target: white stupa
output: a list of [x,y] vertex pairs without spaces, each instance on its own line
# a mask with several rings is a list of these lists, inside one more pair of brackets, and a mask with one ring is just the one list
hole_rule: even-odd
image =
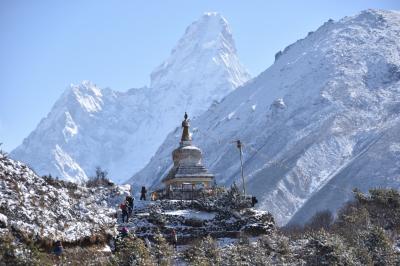
[[[202,163],[202,153],[200,149],[192,145],[192,141],[189,130],[190,124],[186,112],[182,123],[183,131],[179,147],[174,150],[172,154],[174,165],[167,175],[163,180],[163,182],[166,186],[167,193],[170,198],[176,198],[177,193],[173,191],[186,192],[192,199],[194,194],[189,192],[205,188],[209,188],[213,181],[214,175],[209,173]],[[188,195],[184,196],[179,193],[179,198],[187,198]]]

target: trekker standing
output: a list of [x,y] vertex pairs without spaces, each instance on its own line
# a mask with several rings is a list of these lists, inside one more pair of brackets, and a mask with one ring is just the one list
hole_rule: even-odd
[[129,217],[131,216],[133,211],[134,199],[133,197],[129,195],[130,196],[126,196],[126,202],[128,209],[128,213]]
[[151,199],[152,201],[156,201],[158,197],[157,192],[156,193],[155,191],[151,193]]
[[175,229],[173,228],[171,232],[171,239],[174,247],[176,250],[177,244],[177,239],[178,241],[177,236],[177,234]]
[[252,200],[251,204],[253,208],[257,202],[258,204],[258,201],[256,197],[254,196],[253,195],[251,200]]
[[128,208],[126,202],[122,202],[124,203],[121,203],[120,207],[122,211],[122,221],[124,224],[125,220],[125,216],[126,218],[126,222],[128,222]]
[[63,261],[62,260],[63,249],[62,242],[58,240],[58,241],[55,242],[55,246],[53,250],[53,253],[57,256],[57,260],[59,261]]
[[141,194],[140,200],[146,200],[146,195],[147,191],[144,185],[143,187],[142,185]]

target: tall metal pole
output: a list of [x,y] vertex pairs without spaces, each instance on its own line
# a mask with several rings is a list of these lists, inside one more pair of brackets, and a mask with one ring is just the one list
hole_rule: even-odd
[[240,153],[241,170],[242,183],[243,189],[243,194],[246,195],[245,184],[244,174],[243,167],[243,166],[242,149],[243,145],[240,140],[237,140],[237,148],[239,149]]

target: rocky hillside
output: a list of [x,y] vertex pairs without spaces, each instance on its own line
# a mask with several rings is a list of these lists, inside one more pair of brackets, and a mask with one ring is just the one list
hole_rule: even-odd
[[10,154],[12,158],[26,162],[40,175],[51,174],[70,181],[82,182],[94,174],[95,166],[100,166],[108,170],[111,179],[116,182],[126,180],[147,163],[170,131],[176,127],[185,111],[194,116],[200,115],[215,101],[219,101],[230,92],[247,81],[250,76],[240,63],[236,53],[235,44],[227,21],[218,13],[207,13],[188,27],[169,57],[151,73],[151,86],[122,92],[100,88],[89,80],[77,85],[71,85],[54,105],[48,116],[42,119],[35,130]]
[[[299,40],[276,54],[276,60],[272,66],[244,86],[231,93],[219,103],[214,103],[210,109],[192,122],[194,143],[202,149],[206,164],[215,175],[218,183],[228,185],[235,181],[240,182],[240,164],[238,151],[232,141],[239,139],[244,143],[244,167],[248,191],[258,197],[261,209],[272,212],[278,224],[284,224],[290,221],[303,223],[317,211],[326,209],[335,210],[352,197],[352,189],[357,186],[364,191],[374,186],[400,188],[399,138],[400,84],[400,13],[395,11],[367,10],[356,15],[336,21],[330,20],[303,39]],[[178,145],[180,129],[170,133],[148,165],[128,181],[157,186],[172,164],[171,152]]]
[[0,219],[3,226],[24,240],[34,241],[38,243],[51,243],[56,240],[71,244],[105,242],[108,236],[116,235],[115,227],[116,223],[115,216],[116,212],[115,207],[128,191],[113,185],[102,187],[88,188],[71,183],[57,180],[49,177],[40,177],[24,164],[8,158],[0,153]]
[[159,201],[142,203],[141,201],[136,204],[133,217],[127,223],[120,225],[126,227],[137,236],[143,239],[147,238],[153,240],[158,233],[168,238],[171,234],[172,229],[176,230],[177,237],[179,245],[190,245],[202,238],[210,236],[220,241],[227,241],[234,242],[243,235],[256,237],[262,235],[270,235],[276,231],[274,219],[270,213],[256,210],[251,206],[251,198],[246,199],[241,196],[237,188],[226,191],[221,189],[216,195],[205,195],[203,198],[191,201],[189,200],[163,200]]

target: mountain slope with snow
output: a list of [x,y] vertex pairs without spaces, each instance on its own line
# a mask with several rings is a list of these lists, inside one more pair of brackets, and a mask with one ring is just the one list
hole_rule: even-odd
[[126,179],[145,165],[185,111],[197,116],[205,111],[213,101],[218,101],[249,79],[249,75],[239,62],[231,32],[225,19],[217,13],[206,13],[200,19],[189,26],[168,59],[151,73],[151,88],[132,89],[125,92],[119,92],[108,89],[102,89],[90,82],[86,81],[78,85],[71,85],[54,105],[47,117],[42,120],[34,131],[10,154],[14,158],[26,162],[40,174],[50,174],[72,181],[82,181],[93,175],[96,165],[108,170],[110,178],[118,182]]
[[87,188],[76,184],[57,180],[47,177],[39,177],[28,167],[22,163],[8,158],[0,152],[0,219],[12,228],[12,233],[18,235],[25,240],[34,241],[50,241],[61,240],[67,243],[78,243],[88,238],[103,237],[116,234],[115,204],[127,195],[126,191],[117,186]]
[[[248,191],[259,197],[259,208],[271,211],[279,224],[285,224],[293,217],[292,222],[306,220],[317,210],[326,208],[334,210],[344,202],[352,197],[351,189],[357,186],[364,190],[370,187],[380,186],[400,188],[400,176],[398,144],[400,138],[395,134],[400,110],[400,13],[393,11],[368,10],[351,17],[346,17],[336,22],[330,20],[314,32],[276,54],[276,60],[272,66],[250,82],[229,94],[221,103],[216,103],[206,112],[192,122],[194,144],[203,150],[206,164],[215,175],[219,184],[240,183],[240,171],[239,154],[232,141],[238,139],[244,141],[244,165]],[[172,164],[171,152],[179,143],[180,129],[176,128],[166,139],[148,165],[133,177],[129,182],[158,186],[162,177]]]

